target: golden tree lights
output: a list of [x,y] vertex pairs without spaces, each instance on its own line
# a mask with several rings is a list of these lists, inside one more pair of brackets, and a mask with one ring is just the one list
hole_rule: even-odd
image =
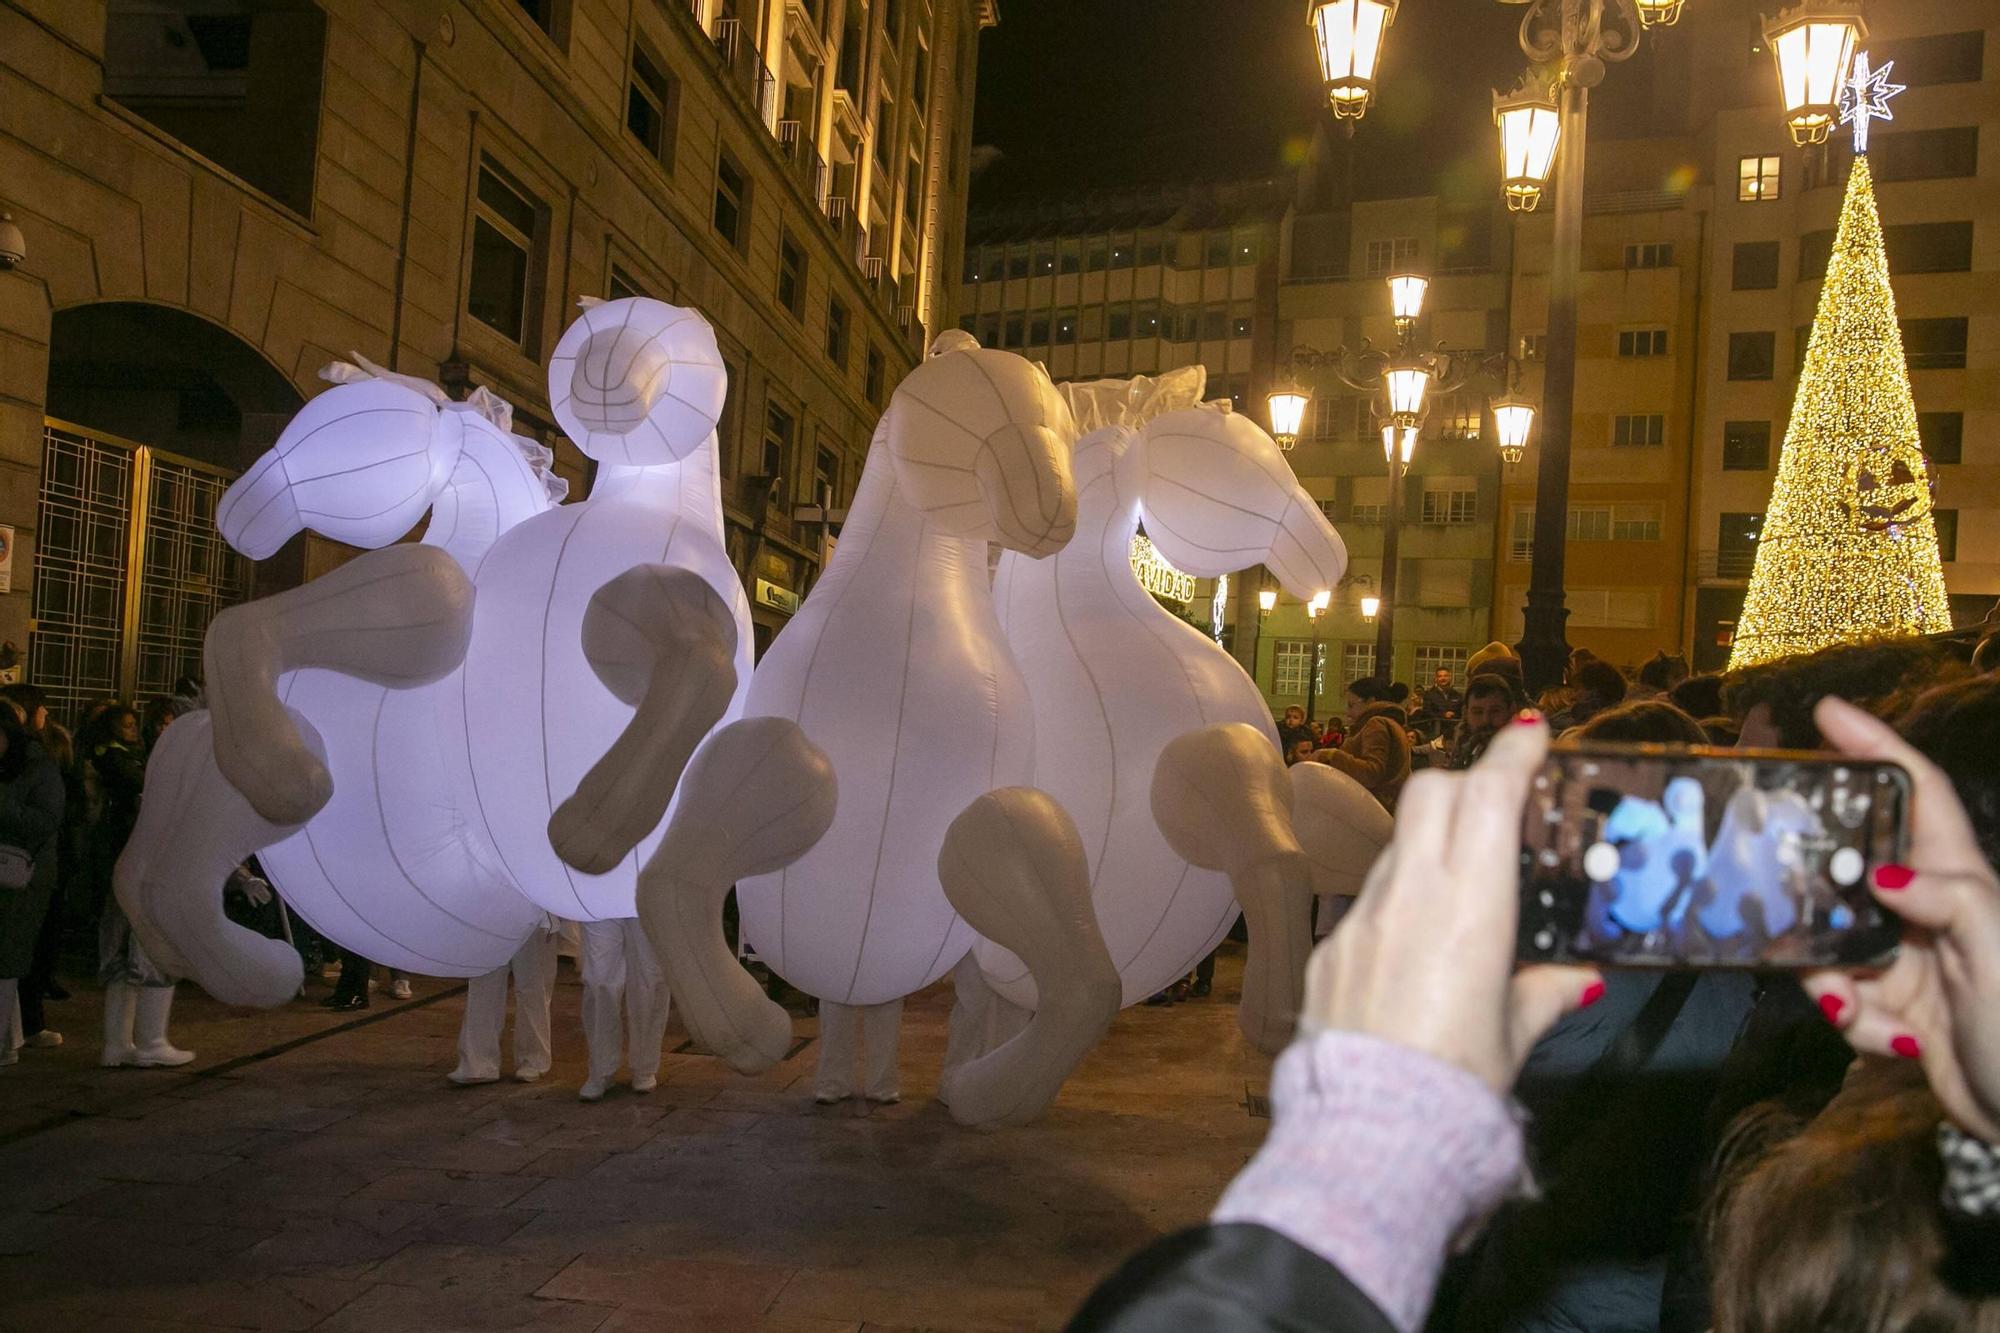
[[1930,478],[1923,458],[1867,157],[1856,155],[1729,666],[1732,670],[1867,637],[1942,632],[1952,627],[1931,506]]

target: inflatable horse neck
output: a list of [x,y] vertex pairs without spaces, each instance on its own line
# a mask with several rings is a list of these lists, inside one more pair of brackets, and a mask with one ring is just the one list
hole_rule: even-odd
[[725,537],[716,438],[712,433],[702,447],[679,462],[642,466],[601,462],[588,499],[634,502],[673,515],[712,533],[719,543]]
[[853,579],[863,566],[874,561],[878,579],[888,577],[886,571],[899,571],[894,577],[905,586],[914,584],[921,596],[963,581],[982,598],[990,597],[986,539],[954,536],[902,497],[887,435],[889,418],[886,414],[870,445],[858,486],[833,556],[819,582],[836,588]]
[[1129,591],[1159,609],[1140,584],[1131,563],[1131,547],[1140,525],[1140,497],[1127,472],[1118,466],[1129,450],[1143,447],[1136,432],[1124,427],[1108,427],[1079,440],[1073,458],[1078,494],[1077,536],[1070,547],[1055,558],[1061,562],[1072,550],[1100,562],[1122,600]]

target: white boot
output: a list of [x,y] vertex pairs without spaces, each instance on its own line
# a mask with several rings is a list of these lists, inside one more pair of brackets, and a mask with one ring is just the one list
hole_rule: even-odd
[[133,987],[122,981],[113,981],[106,986],[104,994],[104,1040],[100,1063],[103,1067],[120,1067],[132,1064],[134,1059],[135,996]]
[[138,993],[135,1027],[136,1043],[131,1063],[141,1068],[172,1067],[188,1064],[196,1058],[194,1053],[174,1047],[167,1039],[166,1028],[174,994],[173,987],[140,987]]

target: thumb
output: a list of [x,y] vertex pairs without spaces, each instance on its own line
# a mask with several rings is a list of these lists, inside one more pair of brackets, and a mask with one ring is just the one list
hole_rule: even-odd
[[1949,933],[1966,920],[1970,904],[1989,890],[1985,884],[1966,876],[1912,872],[1901,866],[1877,867],[1871,887],[1875,898],[1897,916],[1908,922],[1940,934]]
[[1560,1018],[1601,998],[1604,990],[1600,973],[1594,968],[1582,966],[1538,965],[1521,968],[1510,980],[1507,1039],[1513,1072],[1517,1072],[1534,1045]]

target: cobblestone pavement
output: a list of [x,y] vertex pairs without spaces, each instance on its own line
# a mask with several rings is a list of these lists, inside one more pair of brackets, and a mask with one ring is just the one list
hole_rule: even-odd
[[576,977],[566,961],[556,993],[557,1068],[543,1082],[456,1089],[448,1084],[463,987],[419,980],[413,1002],[388,1001],[386,980],[366,1014],[334,1016],[308,1000],[262,1015],[221,1008],[183,985],[173,1034],[202,1058],[180,1071],[96,1070],[97,995],[83,992],[50,1010],[71,1041],[0,1070],[0,1330],[385,1329],[754,1330],[766,1333],[1059,1328],[1090,1287],[1138,1245],[1198,1220],[1259,1140],[1266,1062],[1245,1049],[1233,1025],[1240,960],[1225,952],[1213,999],[1127,1011],[1036,1126],[983,1134],[957,1127],[933,1100],[950,992],[937,987],[908,1003],[902,1045],[903,1104],[817,1108],[810,1099],[811,1041],[761,1078],[738,1077],[671,1028],[660,1089],[643,1097],[622,1086],[594,1107],[575,1099],[584,1068]]

